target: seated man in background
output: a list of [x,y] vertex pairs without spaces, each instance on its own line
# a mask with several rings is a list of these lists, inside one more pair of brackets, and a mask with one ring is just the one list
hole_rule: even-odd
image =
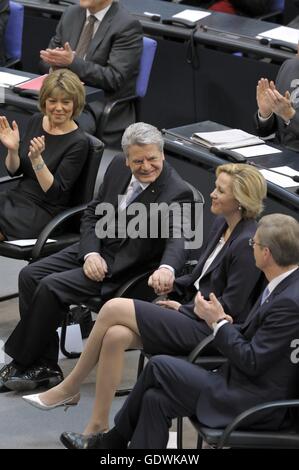
[[[108,168],[97,197],[89,205],[82,219],[80,242],[24,268],[19,275],[19,300],[21,320],[5,344],[5,351],[14,360],[0,371],[0,391],[8,391],[4,384],[9,379],[11,389],[18,391],[31,390],[41,385],[54,386],[62,380],[62,373],[58,365],[59,342],[56,330],[60,325],[69,305],[82,303],[92,296],[99,296],[103,299],[111,298],[116,290],[128,280],[128,276],[132,277],[149,269],[158,268],[156,273],[157,281],[165,288],[173,284],[175,272],[182,268],[186,259],[185,241],[180,221],[176,222],[175,217],[167,219],[167,209],[175,202],[180,209],[182,203],[190,202],[193,198],[192,191],[171,166],[164,161],[163,147],[164,143],[161,133],[153,126],[143,123],[136,123],[128,127],[123,136],[122,145],[126,158],[122,155],[115,157]],[[164,203],[164,215],[157,219],[157,213],[151,210],[154,204]],[[136,230],[133,215],[136,210],[141,211]],[[138,208],[130,206],[132,202],[139,203]]]
[[[298,379],[298,365],[291,361],[291,342],[299,336],[299,223],[292,217],[282,214],[270,214],[261,219],[254,237],[250,240],[257,266],[263,271],[269,283],[242,326],[235,326],[213,293],[210,294],[210,300],[205,300],[199,292],[195,301],[195,314],[206,322],[214,336],[213,343],[224,356],[228,358],[228,362],[215,371],[206,370],[181,358],[163,355],[152,358],[140,376],[129,397],[115,418],[115,427],[108,432],[94,436],[95,448],[102,449],[125,449],[130,441],[130,449],[155,449],[166,448],[171,420],[179,416],[183,417],[196,415],[201,424],[213,428],[224,428],[239,414],[256,405],[274,400],[283,400],[295,398]],[[276,430],[284,427],[289,421],[288,409],[272,409],[257,413],[247,421],[246,428]],[[74,448],[79,436],[74,433],[62,433],[61,442],[68,448]]]
[[5,43],[4,39],[5,35],[5,31],[9,15],[9,0],[0,0],[0,66],[4,66],[5,64]]
[[[109,0],[80,0],[80,5],[68,6],[57,27],[55,36],[51,39],[48,49],[40,51],[41,58],[48,67],[66,67],[76,73],[85,84],[105,90],[105,102],[134,95],[139,68],[142,49],[142,31],[140,23],[131,16],[117,1]],[[134,105],[130,103],[124,103],[116,107],[111,116],[102,140],[108,145],[119,145],[122,133],[127,126],[135,121]],[[78,121],[80,126],[86,131],[94,135],[97,129],[105,103],[101,102],[94,102],[87,105]]]
[[257,97],[258,111],[255,117],[256,131],[260,136],[265,137],[275,133],[276,142],[295,151],[299,152],[299,115],[298,111],[299,101],[299,57],[286,60],[280,67],[275,83],[266,78],[262,78],[258,81],[256,97]]

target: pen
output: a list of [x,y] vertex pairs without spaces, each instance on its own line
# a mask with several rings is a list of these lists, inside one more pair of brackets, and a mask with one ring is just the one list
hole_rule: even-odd
[[143,14],[148,17],[153,21],[160,21],[161,17],[160,14],[148,12],[144,12]]

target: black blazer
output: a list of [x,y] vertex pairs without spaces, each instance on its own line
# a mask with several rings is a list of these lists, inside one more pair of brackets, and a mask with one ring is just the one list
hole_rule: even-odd
[[[180,271],[186,259],[187,252],[184,248],[184,237],[178,238],[173,237],[165,238],[138,238],[134,239],[127,237],[122,239],[113,260],[109,267],[109,277],[105,279],[101,291],[104,296],[114,290],[125,281],[129,271],[131,277],[148,269],[154,268],[161,264],[167,264]],[[96,199],[91,202],[84,214],[81,225],[81,235],[79,249],[79,258],[82,262],[85,255],[90,252],[103,252],[107,243],[105,239],[99,239],[94,231],[99,218],[96,214],[96,207],[103,202],[109,203],[118,208],[118,196],[124,194],[132,176],[129,168],[125,166],[125,156],[119,155],[114,158],[108,168]],[[194,198],[188,186],[168,163],[164,162],[163,170],[157,180],[150,184],[133,202],[142,202],[148,210],[150,203],[159,203],[164,202],[169,204],[176,201],[181,203],[190,201]],[[150,227],[149,211],[143,223]]]
[[[247,316],[261,290],[264,281],[264,277],[260,270],[256,267],[252,248],[249,246],[248,239],[254,236],[257,225],[254,220],[241,220],[237,225],[224,246],[218,255],[214,260],[200,281],[200,291],[206,299],[212,291],[221,303],[226,313],[231,315],[236,323],[241,323]],[[200,275],[207,259],[216,246],[219,240],[226,230],[227,225],[223,217],[217,217],[214,223],[208,238],[208,243],[202,248],[200,257],[197,265],[191,274],[178,278],[175,283],[175,289],[181,296],[185,296],[187,302],[193,299],[196,292],[194,283]],[[197,319],[199,318],[193,313],[194,304],[193,302],[187,305],[183,305],[180,309],[182,312]]]
[[[105,101],[110,101],[135,94],[136,79],[138,75],[142,48],[142,31],[141,24],[136,20],[118,3],[113,3],[100,24],[96,33],[92,40],[85,59],[75,57],[69,68],[80,77],[85,84],[105,90]],[[86,9],[76,5],[66,9],[57,27],[55,36],[51,40],[48,47],[52,49],[63,46],[68,41],[72,49],[75,50],[86,19]],[[134,110],[132,104],[126,104],[117,108],[111,120],[109,130],[122,130],[134,121]],[[102,103],[93,102],[88,104],[97,119],[101,113],[103,108]]]
[[[259,299],[249,315],[247,320],[240,331],[234,325],[224,324],[217,333],[213,343],[229,361],[217,371],[219,378],[218,387],[212,386],[212,382],[207,381],[198,400],[197,409],[197,416],[202,423],[212,427],[224,427],[238,414],[250,407],[263,402],[295,398],[296,384],[298,380],[298,366],[291,361],[291,342],[299,336],[299,268],[277,286],[262,306]],[[248,424],[257,428],[276,429],[281,427],[286,417],[286,410],[271,410],[254,416]],[[258,425],[254,424],[254,420],[262,421]]]

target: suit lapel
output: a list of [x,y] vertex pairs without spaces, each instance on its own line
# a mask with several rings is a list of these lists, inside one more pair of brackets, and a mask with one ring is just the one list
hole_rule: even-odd
[[256,328],[255,325],[259,325],[262,321],[265,314],[266,315],[272,303],[275,299],[277,295],[281,295],[279,294],[292,283],[294,278],[299,277],[299,271],[298,269],[278,284],[278,285],[272,292],[262,305],[261,304],[262,292],[257,300],[254,306],[243,325],[242,332],[243,332],[248,328],[252,328],[252,327]]
[[86,11],[87,10],[83,9],[79,12],[78,17],[78,21],[73,24],[73,26],[69,40],[69,42],[73,50],[75,50],[77,46],[79,39],[85,23],[86,19]]
[[96,49],[97,49],[104,38],[109,27],[115,15],[118,10],[118,6],[116,3],[112,3],[110,8],[104,17],[99,26],[92,40],[89,48],[87,52],[86,58],[87,60],[92,56]]

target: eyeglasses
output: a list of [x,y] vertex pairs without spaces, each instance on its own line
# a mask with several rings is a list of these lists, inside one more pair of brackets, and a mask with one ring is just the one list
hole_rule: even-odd
[[257,242],[252,238],[251,238],[248,240],[249,246],[254,247],[256,245],[260,246],[265,247],[265,245]]

